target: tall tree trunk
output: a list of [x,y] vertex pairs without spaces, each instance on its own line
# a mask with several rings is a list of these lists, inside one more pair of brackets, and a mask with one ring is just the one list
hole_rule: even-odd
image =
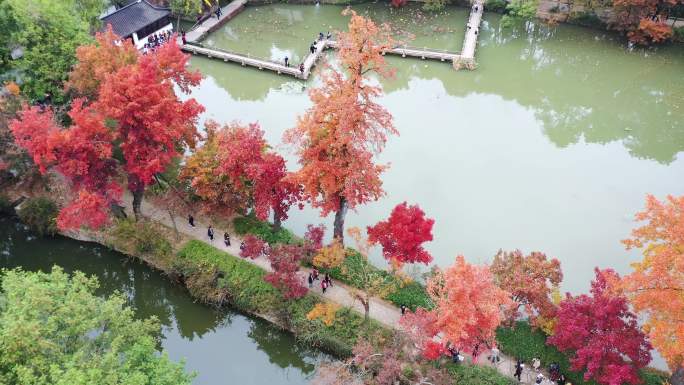
[[133,210],[136,221],[139,221],[142,217],[141,206],[143,198],[144,190],[144,186],[140,183],[134,188],[130,189],[133,196],[133,203],[132,201]]
[[281,217],[274,212],[273,229],[273,231],[279,231],[282,225],[282,221]]
[[344,222],[347,211],[347,202],[344,197],[340,197],[339,208],[335,214],[334,225],[334,235],[333,233],[334,238],[338,240],[344,246]]
[[680,366],[676,371],[674,371],[669,381],[671,385],[684,385],[684,367]]

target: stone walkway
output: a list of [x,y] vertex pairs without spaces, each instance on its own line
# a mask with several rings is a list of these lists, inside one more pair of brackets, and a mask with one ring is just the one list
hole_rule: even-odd
[[[208,222],[199,217],[195,217],[195,227],[191,227],[186,218],[176,216],[175,220],[179,232],[191,238],[205,242],[234,256],[239,256],[239,248],[242,238],[236,234],[230,234],[231,246],[226,246],[223,241],[224,229],[214,227],[215,239],[211,242],[207,235]],[[316,281],[312,290],[328,300],[342,306],[349,307],[363,314],[364,310],[359,301],[354,299],[351,293],[353,289],[345,285],[335,281],[325,294],[321,293],[320,281]],[[375,298],[371,300],[369,313],[371,318],[385,325],[396,329],[401,316],[399,308],[381,299]],[[501,373],[509,377],[513,376],[515,363],[513,359],[502,354],[501,361],[495,365],[487,360],[488,351],[484,351],[479,357],[477,364],[485,366],[493,366]],[[173,228],[172,220],[167,211],[159,208],[144,200],[142,206],[142,212],[145,217]],[[533,384],[537,374],[526,363],[522,378],[522,383]],[[264,256],[254,259],[243,259],[268,271],[272,271],[270,264]],[[305,286],[310,269],[302,268],[300,272],[300,276]],[[124,199],[129,202],[132,198],[127,194]],[[545,383],[551,384],[550,380]],[[469,356],[468,360],[473,360]]]

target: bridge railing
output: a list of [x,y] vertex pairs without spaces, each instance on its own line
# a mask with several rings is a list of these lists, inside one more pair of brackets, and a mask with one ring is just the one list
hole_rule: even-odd
[[221,53],[243,57],[269,63],[276,65],[284,66],[283,63],[276,62],[270,59],[252,55],[249,53],[241,53],[213,47],[208,47],[203,44],[199,42],[187,42],[186,46],[187,45],[193,45],[202,48],[207,49]]

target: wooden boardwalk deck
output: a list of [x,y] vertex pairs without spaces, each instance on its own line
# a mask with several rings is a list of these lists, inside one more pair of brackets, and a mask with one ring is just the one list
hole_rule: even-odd
[[[411,57],[423,59],[428,59],[444,61],[452,61],[459,58],[460,54],[448,51],[406,46],[399,46],[386,51],[385,54],[390,54],[405,57]],[[338,48],[337,41],[329,40],[326,47],[336,49]]]
[[[316,42],[315,52],[307,55],[303,62],[304,66],[303,72],[299,68],[299,63],[292,63],[289,67],[281,63],[266,59],[215,48],[206,47],[198,43],[209,33],[217,29],[240,12],[248,0],[234,0],[223,8],[221,18],[211,17],[193,28],[192,30],[186,33],[186,40],[188,44],[180,44],[183,50],[190,53],[228,62],[232,62],[264,70],[264,69],[306,80],[310,75],[313,68],[326,49],[330,48],[337,49],[337,43],[333,40],[324,39]],[[470,69],[475,69],[475,51],[484,8],[484,0],[474,0],[471,10],[461,53],[424,48],[405,46],[399,46],[385,52],[387,54],[424,59],[447,61],[451,61],[455,69],[465,68]]]
[[475,0],[473,6],[471,7],[471,11],[466,28],[466,32],[461,53],[459,60],[454,61],[454,68],[458,69],[463,66],[469,69],[474,69],[475,65],[475,52],[477,44],[479,31],[480,26],[484,9],[484,0]]
[[199,42],[203,39],[210,33],[214,31],[223,25],[243,10],[248,0],[234,0],[222,8],[222,12],[220,18],[216,18],[214,14],[199,24],[194,26],[191,30],[186,32],[186,40],[189,42]]
[[327,40],[316,41],[316,49],[314,53],[310,53],[304,60],[304,71],[299,70],[299,65],[286,66],[282,63],[275,62],[269,59],[254,57],[221,49],[205,47],[199,44],[189,44],[181,45],[181,49],[196,55],[200,55],[227,62],[239,63],[243,66],[248,66],[256,68],[260,70],[269,70],[281,74],[292,76],[304,80],[308,79],[312,69],[324,51],[329,46]]

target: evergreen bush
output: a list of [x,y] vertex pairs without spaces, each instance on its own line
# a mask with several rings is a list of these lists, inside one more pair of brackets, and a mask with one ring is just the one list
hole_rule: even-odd
[[40,197],[26,199],[20,207],[17,213],[22,222],[26,224],[31,230],[40,236],[53,235],[57,233],[56,219],[59,211],[56,203],[48,198]]

